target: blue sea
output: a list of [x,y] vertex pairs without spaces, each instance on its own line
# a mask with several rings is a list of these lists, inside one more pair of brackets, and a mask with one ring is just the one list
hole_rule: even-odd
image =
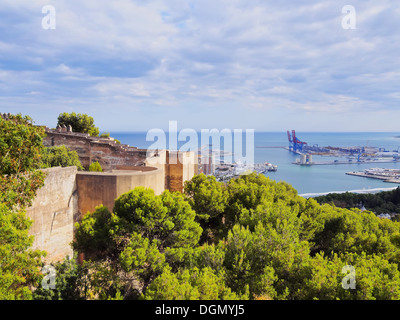
[[[301,166],[293,164],[299,156],[281,148],[258,148],[268,146],[288,146],[287,132],[255,132],[254,139],[254,163],[261,163],[268,162],[278,166],[278,170],[274,172],[268,172],[264,174],[276,181],[285,181],[294,187],[300,195],[311,196],[333,192],[357,191],[370,192],[377,190],[389,190],[398,186],[398,184],[384,182],[380,180],[346,175],[346,172],[363,170],[373,167],[400,169],[400,163],[349,164]],[[296,132],[299,139],[306,142],[310,145],[341,147],[352,147],[357,146],[380,147],[390,151],[399,150],[400,144],[400,133],[389,133],[385,132],[375,133],[336,133]],[[141,148],[148,148],[155,142],[146,140],[147,132],[112,132],[111,136],[119,140],[123,143]],[[332,157],[313,156],[313,161],[333,161]],[[243,155],[245,152],[245,136],[243,132]]]

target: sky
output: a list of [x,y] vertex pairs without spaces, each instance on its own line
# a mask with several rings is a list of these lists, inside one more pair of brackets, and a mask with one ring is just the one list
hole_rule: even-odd
[[[178,121],[178,129],[253,129],[257,131],[377,131],[398,132],[400,115],[400,2],[385,0],[272,1],[266,0],[115,0],[1,0],[0,12],[0,112],[29,115],[39,125],[56,126],[58,115],[64,111],[90,114],[101,131],[147,131],[155,128],[168,129],[169,121]],[[47,5],[52,6],[53,11],[45,10]],[[343,10],[350,5],[354,11]]]

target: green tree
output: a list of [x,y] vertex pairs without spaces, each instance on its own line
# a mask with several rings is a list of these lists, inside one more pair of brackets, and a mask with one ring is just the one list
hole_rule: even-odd
[[45,133],[43,128],[32,125],[32,120],[27,116],[15,115],[17,116],[11,116],[11,120],[5,120],[0,117],[0,202],[7,204],[11,208],[29,206],[36,194],[36,191],[43,186],[45,175],[39,170],[41,161],[40,160],[44,149],[43,140]]
[[[368,255],[364,253],[358,254],[353,253],[344,255],[343,254],[327,257],[322,253],[316,255],[311,261],[310,267],[311,275],[304,280],[302,289],[296,293],[295,299],[322,300],[398,300],[400,293],[399,279],[400,273],[396,264],[389,263],[388,261],[377,255]],[[351,288],[343,287],[343,282],[347,283],[345,268],[346,266],[354,268],[353,280],[355,287]]]
[[33,298],[30,288],[35,285],[40,277],[40,271],[42,264],[42,259],[46,253],[38,250],[32,250],[33,236],[29,236],[29,231],[32,221],[27,218],[23,210],[13,211],[4,204],[0,204],[0,300],[25,300]]
[[76,222],[75,225],[75,238],[73,244],[73,248],[78,252],[84,252],[88,258],[92,258],[96,260],[109,256],[113,257],[117,254],[118,255],[116,242],[113,238],[114,234],[114,230],[118,230],[117,226],[119,219],[116,215],[110,212],[106,206],[97,206],[94,212],[86,214],[80,223]]
[[363,206],[368,210],[372,211],[377,214],[386,213],[400,213],[400,187],[399,187],[391,191],[387,191],[381,192],[374,194],[356,194],[347,192],[339,194],[330,194],[323,196],[316,197],[315,200],[322,204],[327,203],[332,204],[338,207],[350,209],[353,208],[360,208]]
[[[273,181],[261,175],[251,174],[230,180],[225,186],[206,176],[197,176],[187,183],[184,194],[166,191],[157,197],[152,190],[141,187],[120,196],[115,202],[113,213],[104,207],[97,208],[95,212],[87,214],[76,228],[76,244],[78,249],[87,252],[98,252],[93,256],[96,263],[104,264],[107,260],[119,278],[107,290],[109,297],[129,297],[147,299],[342,299],[350,300],[398,299],[400,290],[399,272],[400,258],[400,223],[378,218],[371,212],[357,209],[345,209],[326,204],[321,205],[312,199],[305,199],[297,195],[297,191],[286,183]],[[357,290],[346,290],[342,285],[344,266],[353,266],[356,271]],[[202,230],[200,224],[208,228],[213,237],[204,237],[199,241]],[[89,284],[90,289],[99,286]]]
[[24,207],[29,206],[35,196],[38,189],[43,186],[45,176],[43,172],[39,171],[40,159],[43,147],[44,128],[33,126],[31,119],[26,116],[16,115],[7,120],[0,118],[0,299],[32,299],[30,288],[36,283],[40,276],[40,269],[45,252],[31,249],[33,238],[29,233],[32,221],[26,217]]
[[58,117],[58,121],[57,125],[62,126],[64,125],[67,126],[71,125],[73,132],[86,133],[92,136],[99,136],[99,129],[94,125],[94,121],[93,117],[89,116],[86,114],[77,114],[74,112],[70,113],[61,113]]
[[124,289],[120,286],[121,282],[118,275],[108,262],[100,262],[86,261],[78,264],[76,255],[72,260],[68,257],[62,261],[52,264],[55,269],[55,288],[51,289],[46,289],[39,285],[32,295],[35,300],[113,300],[121,298],[120,291]]
[[216,235],[217,239],[221,236],[223,217],[228,201],[228,194],[225,185],[221,182],[217,182],[215,176],[208,176],[201,174],[193,177],[190,181],[186,181],[184,187],[184,192],[190,204],[196,213],[196,221],[198,221],[204,230],[202,237],[202,242],[208,241],[214,239]]
[[62,145],[60,146],[48,147],[44,149],[42,156],[42,167],[45,168],[55,167],[59,166],[63,167],[76,166],[80,170],[84,169],[80,162],[78,154],[76,151],[68,149],[66,146]]
[[142,187],[138,187],[133,190],[122,195],[115,201],[113,213],[104,207],[98,207],[95,212],[86,214],[81,223],[76,223],[76,234],[74,244],[75,249],[98,261],[111,260],[116,271],[121,270],[125,273],[129,273],[136,279],[138,291],[143,292],[153,279],[162,273],[163,269],[170,264],[177,264],[178,254],[170,252],[167,256],[165,252],[174,248],[185,251],[197,246],[202,230],[195,220],[195,213],[185,198],[181,193],[165,191],[160,195],[155,195],[153,190]]
[[172,247],[193,246],[198,243],[202,230],[198,223],[195,222],[195,213],[187,202],[181,193],[165,191],[159,196],[155,195],[153,190],[142,187],[138,187],[133,190],[122,195],[115,201],[114,212],[120,219],[120,223],[119,230],[130,233],[134,231],[141,234],[145,237],[151,239],[157,239],[161,241],[160,245],[163,247]]
[[225,285],[223,276],[215,274],[211,268],[207,267],[201,269],[197,268],[181,270],[176,273],[172,273],[167,267],[162,274],[153,281],[144,295],[142,295],[142,299],[151,300],[221,300],[219,299],[227,300],[246,299],[246,295],[238,296],[232,292],[230,288]]
[[160,250],[160,241],[156,239],[150,240],[149,238],[145,238],[141,235],[135,232],[133,232],[130,238],[129,243],[121,254],[120,256],[120,260],[123,270],[127,272],[133,271],[136,276],[142,283],[142,291],[146,289],[152,280],[162,273],[163,269],[167,266],[165,259],[165,255]]

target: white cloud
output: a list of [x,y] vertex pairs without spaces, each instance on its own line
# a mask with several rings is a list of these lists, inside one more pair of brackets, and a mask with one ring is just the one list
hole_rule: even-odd
[[[119,108],[147,119],[146,113],[150,106],[155,121],[161,124],[166,118],[165,110],[169,110],[171,117],[185,113],[190,123],[207,125],[211,109],[214,116],[232,124],[250,117],[255,127],[263,126],[263,118],[273,110],[275,131],[284,126],[287,113],[296,112],[304,116],[322,117],[325,113],[341,115],[362,110],[364,117],[374,117],[374,110],[395,110],[398,100],[399,62],[397,58],[400,44],[398,30],[400,22],[395,14],[400,11],[399,4],[386,0],[380,2],[355,0],[352,4],[357,10],[357,30],[344,30],[341,25],[343,1],[286,1],[204,0],[196,2],[185,0],[120,1],[88,0],[51,1],[57,12],[57,30],[42,30],[41,25],[41,8],[48,1],[5,0],[0,15],[0,79],[3,104],[10,106],[12,112],[31,112],[30,106],[49,111],[51,104],[59,103],[53,112],[55,120],[60,108],[74,104],[82,112],[94,111],[102,118],[102,110]],[[151,125],[141,120],[142,129]],[[233,108],[232,116],[227,116]],[[332,130],[337,123],[332,122]]]

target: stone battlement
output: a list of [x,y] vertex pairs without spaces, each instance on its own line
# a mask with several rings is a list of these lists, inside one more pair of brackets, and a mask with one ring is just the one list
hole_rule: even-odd
[[71,126],[66,127],[65,125],[63,126],[59,126],[58,125],[56,129],[51,129],[45,126],[45,130],[46,134],[66,134],[74,137],[78,137],[85,138],[89,140],[94,143],[100,143],[107,144],[111,146],[114,146],[120,149],[125,151],[129,151],[138,150],[138,148],[137,147],[133,147],[126,144],[121,144],[117,143],[115,139],[111,137],[93,137],[86,133],[82,133],[74,132],[73,131]]
[[11,116],[12,116],[9,112],[8,114],[4,113],[5,114],[0,113],[0,117],[4,120],[11,120]]
[[[160,163],[153,165],[163,170],[165,174],[165,189],[172,191],[182,191],[184,181],[190,179],[197,171],[197,165],[194,159],[194,153],[186,152],[184,153],[178,152],[179,156],[177,157],[177,152],[172,152],[168,150],[154,150],[140,149],[124,144],[119,144],[112,138],[93,137],[88,134],[72,132],[71,128],[61,127],[50,129],[45,127],[46,136],[43,143],[47,147],[64,145],[68,148],[77,152],[81,163],[84,168],[88,169],[90,164],[97,161],[105,172],[123,168],[149,166],[148,159],[158,159]],[[172,161],[178,157],[180,161]]]
[[[96,207],[103,204],[112,211],[115,199],[122,194],[140,186],[153,189],[157,195],[167,189],[171,191],[182,191],[185,181],[190,180],[197,171],[197,163],[194,152],[181,152],[165,150],[152,150],[140,149],[124,144],[119,144],[112,138],[93,137],[88,134],[74,132],[70,126],[59,126],[55,129],[44,127],[46,135],[42,143],[47,147],[64,145],[69,149],[77,152],[82,165],[87,169],[93,162],[98,161],[105,172],[89,172],[77,171],[76,167],[42,169],[47,175],[44,186],[38,192],[31,207],[27,208],[27,216],[34,220],[30,233],[35,237],[33,248],[48,251],[47,262],[61,261],[67,256],[72,257],[73,252],[70,244],[73,239],[75,222],[79,222],[86,213],[94,211]],[[12,114],[0,114],[1,118],[5,120],[12,120]]]
[[63,127],[58,126],[56,129],[52,129],[45,127],[46,136],[44,139],[44,145],[47,147],[64,145],[68,148],[77,152],[83,167],[88,168],[90,164],[97,161],[105,171],[116,169],[116,166],[126,165],[129,166],[143,166],[145,163],[147,150],[134,147],[124,144],[119,144],[112,138],[93,137],[88,134],[73,132],[71,128],[63,126]]

